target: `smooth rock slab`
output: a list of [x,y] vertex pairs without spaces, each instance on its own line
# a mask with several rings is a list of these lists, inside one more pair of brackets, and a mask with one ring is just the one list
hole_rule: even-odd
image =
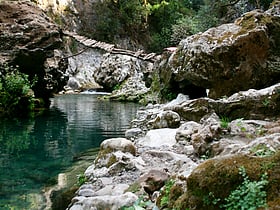
[[157,129],[148,131],[145,137],[144,137],[139,140],[139,144],[143,146],[155,147],[168,146],[172,146],[176,144],[176,140],[175,137],[177,130],[178,129],[174,129],[164,128],[162,129]]
[[136,195],[130,192],[117,196],[110,196],[106,195],[106,196],[87,197],[77,197],[75,198],[77,201],[74,205],[69,208],[69,210],[89,210],[98,209],[103,210],[108,209],[113,210],[117,210],[124,206],[131,206],[138,198]]

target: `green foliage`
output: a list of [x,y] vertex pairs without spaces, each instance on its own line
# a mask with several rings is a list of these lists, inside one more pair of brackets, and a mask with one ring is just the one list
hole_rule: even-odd
[[172,25],[172,29],[171,40],[172,44],[176,45],[183,39],[198,32],[199,32],[198,24],[198,20],[195,18],[191,16],[186,16],[176,21],[176,24]]
[[161,94],[163,98],[169,101],[170,101],[176,98],[177,94],[176,96],[176,93],[172,92],[173,91],[168,88],[164,88],[161,90]]
[[221,127],[227,129],[229,125],[230,121],[228,117],[221,117],[220,122]]
[[206,150],[205,154],[204,154],[199,157],[203,160],[206,160],[210,158],[211,156],[210,151],[208,150]]
[[241,132],[246,132],[246,128],[244,126],[243,118],[239,118],[238,120],[237,118],[237,124],[236,125],[240,128]]
[[161,207],[163,207],[168,206],[169,200],[170,191],[172,187],[175,183],[175,180],[171,179],[165,184],[165,185],[162,192],[160,193],[164,196],[161,197],[160,206]]
[[202,32],[210,28],[218,25],[219,23],[220,18],[215,9],[211,6],[209,5],[212,5],[212,1],[211,3],[201,6],[200,10],[197,13],[194,18],[195,18],[197,25],[195,26],[196,30],[196,31],[200,31]]
[[116,91],[120,89],[121,88],[121,84],[117,83],[119,84],[117,84],[113,87],[113,91]]
[[78,175],[77,176],[77,182],[78,186],[80,186],[86,183],[87,182],[87,178],[84,174],[80,174]]
[[157,32],[152,34],[151,37],[151,42],[149,46],[149,50],[155,52],[161,52],[164,47],[170,46],[171,42],[170,38],[172,33],[171,29],[167,28],[162,28],[162,30],[161,31],[157,33]]
[[[86,32],[91,33],[86,35],[90,36],[90,35],[94,38],[101,41],[111,42],[114,40],[114,36],[121,33],[121,31],[120,31],[122,27],[120,18],[117,16],[119,12],[114,8],[114,4],[110,1],[107,0],[99,3],[95,5],[93,9],[96,13],[96,15],[95,19],[91,21],[94,26],[94,28],[92,29],[86,26],[83,26],[87,29],[82,29]],[[88,25],[87,21],[84,25]]]
[[266,173],[265,173],[261,176],[261,180],[257,181],[250,181],[247,175],[244,167],[239,168],[239,174],[243,177],[243,181],[241,185],[239,186],[233,191],[231,193],[225,200],[226,204],[222,205],[225,209],[230,210],[237,210],[242,209],[251,210],[255,210],[261,207],[266,207],[266,196],[267,196],[266,192],[264,188],[268,183],[268,178]]
[[151,201],[147,200],[149,201],[144,201],[143,197],[139,197],[135,202],[133,205],[134,206],[126,207],[122,207],[121,210],[144,210],[148,208],[148,206],[150,210],[151,208],[151,207],[155,206],[154,205]]
[[262,102],[262,103],[264,107],[268,107],[270,105],[271,101],[268,99],[264,99]]
[[6,67],[1,70],[0,85],[0,112],[5,113],[11,115],[26,113],[26,111],[30,111],[34,108],[33,93],[31,89],[35,82],[31,83],[28,79],[28,75],[19,72],[17,68],[10,67]]
[[203,203],[206,205],[213,205],[211,204],[215,205],[218,204],[221,200],[220,198],[216,198],[213,192],[209,192],[209,194],[203,198]]
[[189,10],[185,5],[188,5],[188,1],[177,0],[175,1],[157,1],[152,5],[149,13],[148,22],[148,29],[151,35],[151,43],[148,50],[156,52],[161,52],[163,48],[170,46],[171,44],[172,25],[174,25],[178,19],[182,18],[183,16],[187,14]]
[[[113,42],[116,35],[121,37],[125,36],[129,36],[136,39],[141,37],[137,37],[144,28],[145,23],[144,19],[146,11],[139,0],[129,0],[131,1],[123,0],[105,0],[99,2],[95,4],[93,9],[96,13],[92,19],[91,24],[93,24],[95,28],[90,28],[91,26],[83,30],[90,33],[93,38],[103,41],[109,42]],[[87,17],[84,25],[90,24]]]
[[265,157],[272,156],[275,152],[270,149],[267,145],[263,144],[259,144],[255,146],[250,149],[250,152],[259,157]]
[[253,8],[260,8],[267,9],[272,0],[249,0],[249,3],[241,1],[233,3],[231,0],[219,0],[215,1],[209,0],[131,0],[100,0],[93,4],[93,13],[92,17],[87,16],[81,18],[82,22],[81,27],[83,32],[89,36],[101,41],[112,42],[119,38],[128,37],[134,41],[130,44],[136,43],[144,46],[147,50],[155,52],[161,52],[163,48],[173,45],[177,45],[181,39],[198,32],[202,32],[210,28],[226,22],[231,22],[237,17]]
[[239,170],[239,174],[243,177],[243,181],[236,189],[232,191],[228,197],[223,200],[225,201],[222,205],[222,199],[218,198],[211,192],[206,196],[203,199],[203,203],[208,206],[214,205],[215,206],[219,204],[220,204],[219,207],[223,209],[230,210],[238,210],[242,209],[247,210],[255,210],[261,207],[265,207],[267,206],[266,202],[266,198],[267,194],[266,193],[265,188],[268,184],[268,178],[266,173],[265,173],[261,176],[261,180],[257,181],[253,181],[249,180],[244,167],[240,167]]
[[[36,140],[32,134],[32,130],[34,122],[30,119],[26,119],[26,121],[19,121],[18,119],[14,119],[10,121],[5,119],[1,119],[0,128],[0,151],[4,153],[5,154],[11,154],[15,156],[20,157],[23,151],[28,150],[32,145],[36,144]],[[11,132],[10,128],[12,123],[13,127],[13,131]]]

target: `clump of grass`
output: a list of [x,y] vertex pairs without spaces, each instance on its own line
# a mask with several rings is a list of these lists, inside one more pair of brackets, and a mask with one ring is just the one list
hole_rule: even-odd
[[80,174],[78,175],[77,176],[77,182],[78,186],[80,186],[86,183],[87,182],[87,178],[84,174]]
[[220,122],[220,124],[222,128],[227,129],[229,127],[230,119],[227,117],[221,117]]

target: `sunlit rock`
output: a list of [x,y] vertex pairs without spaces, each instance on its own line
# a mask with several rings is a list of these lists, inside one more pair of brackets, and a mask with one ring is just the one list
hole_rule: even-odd
[[113,196],[108,195],[89,197],[85,197],[81,196],[76,198],[77,200],[74,205],[67,209],[70,209],[68,210],[88,209],[104,209],[117,210],[125,206],[131,206],[138,198],[137,196],[130,192],[129,192],[119,195],[111,195]]
[[136,149],[134,145],[131,141],[124,138],[111,138],[113,139],[108,139],[103,141],[100,146],[100,152],[102,153],[103,150],[117,151],[121,151],[125,153],[125,152],[132,153],[130,154],[135,155],[136,153]]
[[157,129],[148,131],[145,137],[144,137],[139,140],[139,144],[145,146],[153,147],[170,146],[171,146],[177,143],[175,137],[177,129],[163,128],[161,129]]

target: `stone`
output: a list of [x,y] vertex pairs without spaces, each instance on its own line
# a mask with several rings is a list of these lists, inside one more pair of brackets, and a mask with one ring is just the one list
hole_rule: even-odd
[[151,66],[153,65],[149,66],[150,62],[143,62],[137,59],[127,55],[114,55],[106,54],[108,55],[104,55],[104,58],[101,63],[99,68],[95,71],[94,77],[97,83],[101,85],[107,90],[112,90],[116,87],[115,86],[119,85],[123,82],[128,78],[135,75],[135,73],[140,72],[144,72],[141,70],[145,68],[147,69],[153,67]]
[[[279,183],[279,151],[270,157],[256,157],[239,154],[213,158],[202,163],[195,168],[187,179],[186,183],[187,191],[175,203],[174,208],[180,205],[182,209],[188,208],[200,210],[205,210],[205,197],[209,197],[210,191],[217,199],[223,200],[228,197],[231,192],[236,189],[236,187],[242,184],[243,179],[239,172],[240,168],[244,166],[249,181],[260,180],[261,175],[265,172],[265,167],[269,174],[268,178],[268,183],[266,187],[268,209],[269,208],[273,209],[279,205],[278,201]],[[219,209],[220,203],[211,203],[207,205],[207,209]],[[270,163],[274,163],[274,167],[269,167]],[[241,197],[240,200],[244,198]]]
[[221,129],[219,117],[218,118],[217,114],[214,113],[209,115],[203,116],[205,117],[201,119],[202,124],[199,129],[197,133],[193,134],[191,137],[191,143],[194,149],[194,152],[199,156],[206,155],[209,151],[209,143],[219,138],[221,134]]
[[117,151],[121,151],[125,153],[126,152],[133,154],[131,155],[136,155],[136,149],[132,141],[125,139],[127,138],[112,138],[103,141],[100,146],[100,152],[101,154],[103,150]]
[[83,197],[81,198],[71,206],[67,209],[69,210],[84,209],[104,209],[117,210],[125,206],[131,206],[138,198],[136,195],[130,192],[126,192],[125,194],[111,196],[109,195],[90,197]]
[[109,195],[113,196],[120,195],[124,194],[127,189],[128,189],[129,185],[127,184],[118,184],[114,185],[110,184],[112,185],[107,185],[103,188],[95,192],[94,196],[102,196]]
[[239,151],[241,147],[246,145],[249,140],[245,138],[238,138],[230,139],[226,138],[222,138],[218,140],[220,141],[215,141],[209,145],[209,149],[211,156],[215,157],[218,156],[222,156],[235,154]]
[[37,77],[37,81],[33,89],[36,97],[44,99],[45,105],[49,104],[49,99],[53,94],[62,90],[68,78],[65,74],[67,66],[67,60],[62,59],[63,55],[60,50],[62,44],[62,38],[60,28],[50,20],[50,18],[35,4],[30,1],[0,1],[0,43],[1,47],[0,52],[0,69],[2,65],[9,64],[17,65],[20,72],[27,74],[31,80]]
[[[279,40],[280,27],[279,4],[275,4],[273,8],[265,12],[259,10],[255,10],[244,14],[233,23],[226,24],[213,28],[208,29],[207,31],[190,36],[180,42],[176,50],[169,57],[163,57],[156,68],[161,82],[159,86],[164,89],[175,90],[185,94],[188,91],[198,91],[198,87],[204,88],[204,90],[209,89],[209,97],[216,99],[225,96],[229,96],[236,92],[253,88],[258,89],[267,87],[278,82],[279,74],[279,50],[280,38]],[[197,87],[187,87],[188,83]],[[195,98],[202,97],[199,95]]]
[[142,129],[138,128],[133,128],[126,130],[125,135],[125,137],[128,139],[134,139],[136,138],[142,134],[143,134],[143,133]]
[[146,192],[151,196],[154,192],[159,190],[160,188],[164,186],[165,182],[169,177],[168,173],[158,170],[152,170],[147,173],[141,176],[138,181],[145,191]]
[[215,113],[219,116],[224,116],[230,119],[246,119],[263,120],[268,118],[272,118],[279,115],[280,111],[279,107],[280,89],[280,82],[274,85],[263,89],[255,90],[257,89],[250,89],[247,91],[241,91],[230,96],[231,97],[215,100],[208,98],[202,98],[190,100],[174,106],[169,108],[173,111],[177,112],[180,116],[182,120],[199,122],[205,115]]
[[202,125],[198,123],[193,121],[188,121],[180,126],[176,133],[176,135],[175,137],[177,142],[179,141],[183,141],[190,142],[191,140],[191,136],[196,133],[197,133],[199,129],[201,126]]
[[87,179],[93,180],[94,178],[105,177],[109,175],[108,173],[109,169],[106,167],[101,167],[101,168],[94,165],[92,165],[88,167],[85,171],[85,176],[89,178]]
[[149,127],[149,128],[153,129],[168,128],[176,128],[179,126],[180,122],[180,116],[178,113],[168,110],[167,111],[163,111],[159,113],[151,120],[147,122]]
[[145,137],[141,138],[140,137],[139,143],[140,145],[145,146],[152,147],[171,146],[177,143],[175,137],[177,129],[163,128],[161,129],[157,129],[148,131]]
[[258,156],[270,156],[280,149],[280,133],[275,133],[273,134],[269,134],[263,137],[259,137],[249,142],[245,145],[241,147],[240,148],[237,152],[239,153],[243,153]]
[[177,99],[174,99],[163,106],[163,109],[167,109],[167,110],[171,108],[169,107],[174,107],[172,106],[177,105],[190,99],[188,95],[185,95],[181,93],[179,93],[176,98]]

